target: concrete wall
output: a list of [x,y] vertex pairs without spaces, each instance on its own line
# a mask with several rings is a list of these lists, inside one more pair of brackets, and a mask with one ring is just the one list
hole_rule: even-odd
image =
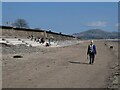
[[1,28],[0,26],[0,36],[3,35],[1,36],[10,37],[22,37],[27,38],[27,37],[32,35],[36,37],[42,37],[46,36],[48,38],[52,37],[53,38],[57,40],[67,40],[76,39],[72,36],[63,34],[56,33],[54,32],[44,31],[46,30],[41,30],[27,29],[23,29],[10,27],[6,26],[2,26]]

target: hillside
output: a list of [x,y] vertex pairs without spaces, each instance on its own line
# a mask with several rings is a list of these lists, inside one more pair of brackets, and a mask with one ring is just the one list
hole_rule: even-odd
[[107,32],[103,30],[97,29],[91,29],[93,30],[89,30],[82,32],[78,33],[74,33],[73,36],[74,36],[81,39],[114,39],[118,38],[118,32]]

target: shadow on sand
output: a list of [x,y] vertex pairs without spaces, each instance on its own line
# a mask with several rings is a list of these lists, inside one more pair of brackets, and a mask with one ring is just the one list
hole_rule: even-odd
[[78,64],[84,64],[89,65],[89,63],[82,62],[76,61],[68,61],[69,63]]

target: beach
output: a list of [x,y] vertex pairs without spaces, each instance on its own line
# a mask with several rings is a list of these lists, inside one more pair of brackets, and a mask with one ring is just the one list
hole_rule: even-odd
[[[101,40],[99,41],[95,40],[94,43],[96,45],[97,49],[97,54],[95,58],[95,61],[93,65],[87,64],[89,63],[89,59],[87,59],[87,54],[86,56],[88,44],[91,43],[87,41],[82,43],[78,43],[78,44],[59,47],[43,47],[45,48],[37,47],[38,48],[32,47],[30,48],[22,46],[17,46],[19,47],[21,51],[16,51],[13,47],[9,47],[3,46],[2,51],[3,51],[2,58],[2,87],[5,88],[118,88],[118,78],[119,74],[118,67],[118,42],[110,42],[112,41],[106,42]],[[115,73],[118,72],[117,76],[113,73]],[[112,44],[113,48],[109,48]],[[113,77],[116,76],[116,78]],[[9,51],[12,50],[14,51]]]

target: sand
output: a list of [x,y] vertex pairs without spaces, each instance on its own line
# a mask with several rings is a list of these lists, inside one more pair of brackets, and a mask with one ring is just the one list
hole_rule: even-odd
[[[88,43],[89,42],[86,42],[70,46],[62,47],[47,47],[39,51],[31,52],[27,52],[7,53],[3,53],[2,58],[2,82],[3,88],[105,88],[109,87],[111,88],[116,87],[114,88],[118,87],[118,82],[116,81],[116,85],[113,85],[113,81],[117,79],[112,79],[111,74],[111,69],[109,69],[113,66],[117,67],[118,65],[117,58],[118,52],[117,43],[115,42],[108,42],[106,46],[104,41],[95,41],[94,43],[96,44],[97,48],[97,54],[95,59],[95,63],[92,65],[88,64],[89,62],[89,58],[88,60],[86,54]],[[12,57],[16,55],[18,55],[23,56],[20,58],[14,58]],[[114,47],[113,49],[109,49],[109,45],[113,45]],[[112,72],[116,70],[112,69]]]

